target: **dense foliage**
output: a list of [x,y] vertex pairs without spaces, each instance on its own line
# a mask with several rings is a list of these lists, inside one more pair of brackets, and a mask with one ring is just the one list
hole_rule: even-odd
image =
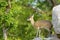
[[[6,13],[6,8],[8,5],[8,0],[0,0],[0,40],[3,40],[3,29],[4,27],[7,31],[7,35],[8,40],[32,40],[35,36],[36,38],[36,29],[34,29],[34,28],[31,24],[31,23],[27,21],[27,19],[30,15],[34,14],[34,18],[35,22],[37,20],[47,20],[51,21],[51,16],[52,4],[51,6],[47,0],[12,0],[10,1],[11,5],[11,8],[10,8],[8,13]],[[45,37],[48,33],[48,31],[43,31],[46,29],[42,29],[42,34],[41,32],[42,37]],[[58,0],[57,3],[59,3],[60,1],[60,0]],[[36,9],[35,10],[35,8],[36,8]],[[39,10],[39,11],[38,12],[38,10]],[[4,26],[3,27],[3,25],[4,25]],[[9,30],[7,30],[7,29],[8,29]],[[47,33],[46,34],[46,32],[47,32]]]

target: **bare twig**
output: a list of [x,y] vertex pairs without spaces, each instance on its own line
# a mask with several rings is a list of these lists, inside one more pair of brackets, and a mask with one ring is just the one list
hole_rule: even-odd
[[25,5],[23,3],[23,6],[25,6],[25,7],[33,9],[33,11],[37,12],[38,13],[42,13],[43,14],[47,12],[45,11],[44,11],[39,8],[35,8],[28,4],[29,5]]

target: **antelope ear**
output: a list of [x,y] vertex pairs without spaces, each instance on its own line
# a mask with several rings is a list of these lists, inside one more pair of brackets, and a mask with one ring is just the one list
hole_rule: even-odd
[[30,21],[30,19],[27,19],[27,21]]
[[34,14],[31,16],[34,17]]

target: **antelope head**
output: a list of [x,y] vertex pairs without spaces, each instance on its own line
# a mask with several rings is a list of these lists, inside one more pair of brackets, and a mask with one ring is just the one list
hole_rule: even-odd
[[33,17],[34,19],[34,14],[28,18],[27,21],[30,21],[32,25],[34,25],[34,21]]
[[33,20],[34,16],[34,14],[28,18],[27,21],[29,21]]

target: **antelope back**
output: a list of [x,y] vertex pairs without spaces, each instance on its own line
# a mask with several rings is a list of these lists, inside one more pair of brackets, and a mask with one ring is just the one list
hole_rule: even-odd
[[35,26],[41,28],[46,28],[50,29],[52,25],[50,21],[44,20],[40,20],[35,22]]

